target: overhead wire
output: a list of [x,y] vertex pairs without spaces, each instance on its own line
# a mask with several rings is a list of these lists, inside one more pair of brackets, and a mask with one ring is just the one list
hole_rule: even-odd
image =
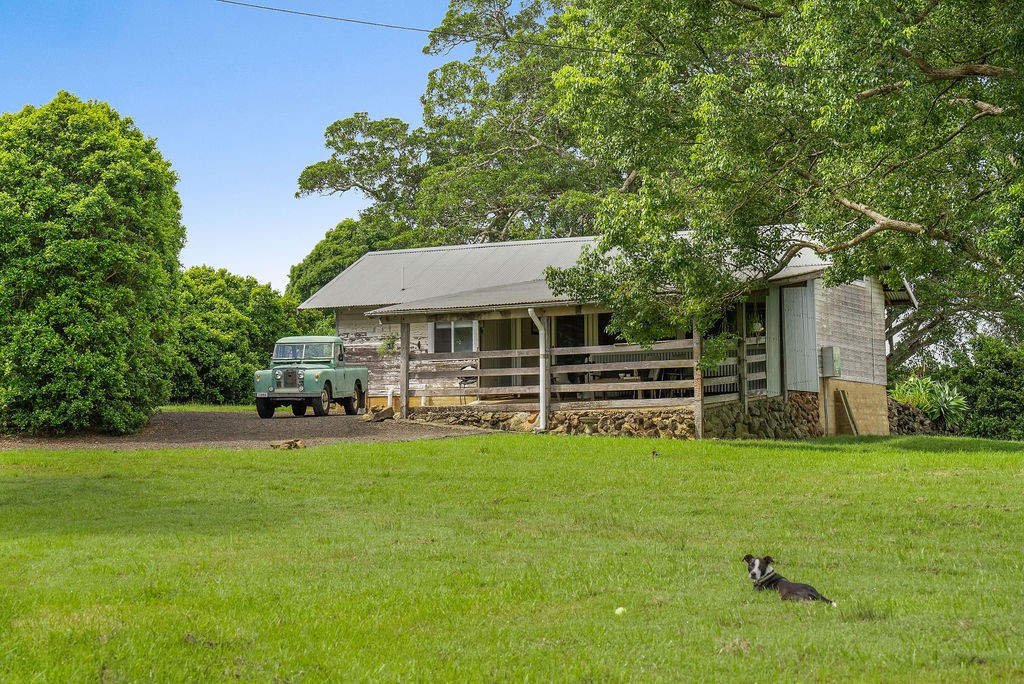
[[[448,38],[456,38],[465,37],[472,41],[481,41],[482,37],[465,36],[437,29],[433,29],[329,15],[234,0],[213,0],[218,3],[246,8],[379,28],[420,33]],[[505,38],[503,42],[531,47],[555,49],[645,59],[655,59],[667,62],[673,62],[672,56],[650,52],[638,52],[626,50],[535,41],[518,38]],[[838,73],[879,76],[901,80],[928,80],[926,75],[919,72],[899,72],[891,70],[873,69],[864,69],[856,70],[839,67],[832,68],[818,65],[803,65],[799,67],[780,63],[776,61],[749,60],[747,66],[763,68],[767,66],[794,70],[800,68],[832,73]],[[1000,78],[1024,78],[1024,73],[1002,75]]]

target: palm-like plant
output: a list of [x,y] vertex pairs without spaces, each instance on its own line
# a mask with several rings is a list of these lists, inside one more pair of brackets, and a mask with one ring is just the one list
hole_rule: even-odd
[[957,389],[944,382],[938,382],[926,377],[910,376],[907,380],[896,384],[889,392],[889,396],[897,402],[918,408],[932,421],[946,427],[954,427],[962,422],[968,409],[967,402]]

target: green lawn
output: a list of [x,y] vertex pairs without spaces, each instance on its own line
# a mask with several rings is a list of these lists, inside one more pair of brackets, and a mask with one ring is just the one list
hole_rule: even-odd
[[[791,443],[689,442],[501,435],[395,444],[347,444],[295,451],[0,452],[0,681],[526,681],[975,681],[1024,679],[1024,495],[1024,446],[994,442],[917,438]],[[791,579],[811,583],[840,605],[782,603],[775,594],[753,592],[741,558],[747,553],[774,555],[777,569]]]
[[239,405],[194,404],[170,404],[162,406],[157,410],[165,412],[193,412],[197,411],[204,412],[252,412],[254,409],[254,403]]

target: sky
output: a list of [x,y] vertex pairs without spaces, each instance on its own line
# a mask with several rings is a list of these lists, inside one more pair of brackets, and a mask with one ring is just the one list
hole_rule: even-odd
[[[423,55],[427,34],[345,23],[223,4],[214,0],[0,0],[0,112],[17,112],[27,105],[45,105],[62,89],[84,100],[106,101],[152,139],[177,173],[187,242],[180,256],[183,266],[207,265],[254,278],[284,292],[290,267],[301,261],[337,222],[356,215],[367,202],[354,191],[343,195],[295,198],[298,176],[306,166],[329,157],[322,136],[329,123],[365,111],[373,118],[398,117],[415,125],[421,122],[421,101],[428,73],[453,57]],[[255,0],[259,4],[324,15],[423,28],[436,28],[447,10],[448,0]]]

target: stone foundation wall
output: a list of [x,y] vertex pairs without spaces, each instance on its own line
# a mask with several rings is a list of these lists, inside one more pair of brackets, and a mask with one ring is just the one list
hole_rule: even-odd
[[[666,409],[641,409],[560,411],[552,414],[548,422],[548,432],[564,434],[590,434],[691,439],[694,432],[693,411],[687,407]],[[530,431],[538,426],[537,412],[512,412],[471,410],[463,407],[415,407],[410,409],[410,419],[439,422],[515,432]]]
[[463,406],[429,406],[427,407],[409,407],[409,419],[431,422],[440,422],[452,425],[459,425],[514,432],[524,432],[534,430],[538,425],[538,412],[486,411],[468,409]]
[[[776,398],[749,401],[749,415],[744,415],[738,402],[705,407],[705,436],[711,438],[738,438],[787,439],[817,437],[822,435],[816,394],[790,392],[788,403]],[[562,411],[551,414],[548,426],[549,432],[576,435],[584,434],[684,439],[692,439],[694,435],[693,410],[687,407],[659,409],[613,409]],[[449,407],[410,407],[410,415],[412,419],[516,432],[532,431],[538,426],[537,412],[485,411],[453,406]]]
[[753,399],[748,402],[748,413],[744,415],[741,403],[732,403],[704,406],[704,433],[706,438],[739,439],[803,439],[822,436],[823,432],[818,407],[818,394],[808,392],[789,392],[787,403],[778,398]]
[[592,434],[659,438],[692,439],[694,435],[694,422],[692,409],[688,408],[659,409],[588,410],[556,412],[549,421],[549,431],[556,433],[575,434]]
[[890,398],[888,402],[888,412],[890,435],[932,435],[938,433],[932,422],[919,408],[899,403]]

